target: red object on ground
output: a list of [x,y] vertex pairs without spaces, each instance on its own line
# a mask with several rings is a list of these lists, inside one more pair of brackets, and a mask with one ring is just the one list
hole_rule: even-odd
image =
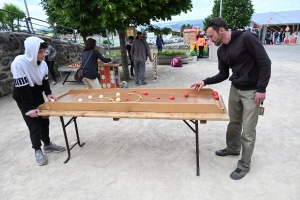
[[187,93],[185,93],[184,96],[187,97],[190,95]]
[[219,100],[219,96],[218,95],[214,95],[214,99],[217,100]]
[[143,92],[144,95],[148,95],[148,92],[146,91]]
[[174,100],[176,98],[174,96],[170,96],[170,100]]

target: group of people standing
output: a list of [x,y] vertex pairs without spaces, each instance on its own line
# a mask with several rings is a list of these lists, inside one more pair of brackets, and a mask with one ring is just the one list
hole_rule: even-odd
[[275,44],[281,44],[279,43],[284,42],[284,40],[286,32],[282,29],[278,32],[279,31],[271,32],[271,31],[266,33],[265,40],[266,45]]
[[[265,101],[266,95],[266,91],[271,75],[271,62],[257,35],[250,32],[234,31],[229,31],[227,24],[223,19],[218,17],[211,20],[206,29],[206,35],[216,46],[220,46],[217,51],[219,60],[218,65],[219,72],[214,76],[198,81],[190,86],[199,91],[203,86],[219,83],[229,78],[231,85],[229,93],[228,108],[230,120],[226,132],[226,147],[215,152],[216,155],[221,157],[230,156],[241,156],[237,163],[237,168],[229,175],[232,179],[237,180],[241,179],[250,171],[251,165],[251,160],[254,149],[256,137],[256,129],[258,118],[260,105]],[[43,96],[43,92],[48,100],[52,100],[56,101],[57,99],[52,93],[48,80],[48,67],[45,61],[45,58],[48,45],[44,40],[36,37],[29,37],[24,41],[25,50],[25,54],[16,57],[11,65],[11,71],[13,75],[14,83],[13,97],[18,107],[29,130],[32,147],[35,151],[36,164],[40,165],[44,165],[48,162],[43,152],[63,152],[65,148],[52,143],[49,136],[49,118],[44,119],[38,115],[39,111],[37,107],[45,102]],[[149,46],[146,42],[146,36],[142,36],[142,32],[138,32],[136,39],[130,42],[132,47],[128,51],[133,63],[135,83],[144,85],[145,62],[148,56],[153,61]],[[98,58],[105,62],[111,62],[112,59],[103,57],[95,48],[95,40],[91,38],[86,41],[84,52],[82,56],[82,63],[84,67],[84,82],[87,86],[95,80],[98,74],[97,63]],[[41,140],[44,144],[43,151],[41,148],[42,145]],[[96,87],[100,87],[95,82]],[[134,38],[129,37],[131,41]]]

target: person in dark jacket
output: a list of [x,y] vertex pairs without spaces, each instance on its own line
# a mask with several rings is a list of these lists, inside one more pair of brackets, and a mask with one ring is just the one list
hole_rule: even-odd
[[132,45],[134,40],[134,37],[133,36],[129,36],[128,39],[128,43],[126,44],[126,48],[128,53],[131,64],[130,68],[131,76],[132,77],[134,77],[134,72],[133,74],[134,68],[134,62],[132,61],[131,50]]
[[96,46],[96,40],[91,38],[90,38],[86,41],[84,50],[82,54],[82,61],[81,68],[83,68],[83,78],[82,80],[88,89],[92,89],[94,88],[101,89],[101,86],[98,79],[96,78],[100,75],[98,75],[98,58],[105,63],[108,63],[113,61],[113,59],[111,58],[107,58],[103,57],[101,53],[97,50],[95,50]]
[[[220,46],[217,52],[218,56],[218,65],[219,73],[214,76],[198,82],[194,83],[191,87],[199,90],[206,85],[222,82],[228,78],[232,82],[230,90],[228,107],[230,120],[227,128],[226,137],[227,148],[216,151],[216,155],[220,156],[235,155],[239,155],[242,150],[242,155],[237,164],[237,169],[230,174],[231,179],[237,180],[244,177],[250,169],[251,158],[253,153],[256,136],[256,126],[258,121],[259,109],[259,105],[262,104],[266,97],[266,90],[271,74],[271,62],[257,35],[250,32],[246,32],[236,31],[230,32],[225,21],[221,18],[213,18],[208,24],[206,34],[216,46]],[[232,74],[229,78],[229,70],[232,69]]]
[[46,53],[45,60],[47,64],[49,72],[50,72],[52,79],[52,84],[55,85],[57,84],[55,83],[57,83],[55,74],[54,69],[54,65],[55,61],[54,61],[57,54],[57,51],[50,45],[49,44],[47,50],[46,48]]
[[41,149],[41,141],[43,141],[44,145],[43,149],[44,153],[53,152],[60,152],[65,150],[65,147],[58,146],[51,142],[50,143],[49,130],[49,118],[43,118],[38,116],[39,111],[37,107],[45,102],[43,95],[43,92],[48,100],[56,101],[58,99],[52,94],[48,80],[48,67],[45,61],[45,51],[47,48],[48,44],[40,38],[32,36],[27,38],[24,42],[25,50],[25,54],[17,56],[11,64],[11,70],[14,80],[13,99],[16,101],[17,105],[21,112],[24,120],[29,130],[32,147],[35,151],[36,163],[41,166],[46,164],[47,161]]
[[163,50],[162,49],[162,48],[164,44],[163,38],[162,38],[161,34],[158,34],[157,37],[156,41],[156,45],[158,49],[158,52]]

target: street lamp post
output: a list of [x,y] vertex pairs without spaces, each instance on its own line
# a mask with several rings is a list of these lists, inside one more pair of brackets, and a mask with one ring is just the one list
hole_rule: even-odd
[[222,17],[222,0],[220,0],[220,16],[218,17]]
[[75,29],[73,29],[74,39],[75,39],[75,43],[77,43],[76,40],[76,36],[77,30]]

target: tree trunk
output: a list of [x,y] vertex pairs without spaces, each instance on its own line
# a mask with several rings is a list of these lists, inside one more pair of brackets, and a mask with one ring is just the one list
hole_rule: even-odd
[[117,32],[119,33],[120,45],[121,52],[122,66],[122,70],[123,72],[122,77],[124,80],[128,80],[130,79],[129,76],[128,59],[126,47],[126,43],[125,36],[126,38],[125,32]]
[[83,33],[80,33],[83,39],[84,43],[86,42],[87,34],[85,32],[81,32]]

